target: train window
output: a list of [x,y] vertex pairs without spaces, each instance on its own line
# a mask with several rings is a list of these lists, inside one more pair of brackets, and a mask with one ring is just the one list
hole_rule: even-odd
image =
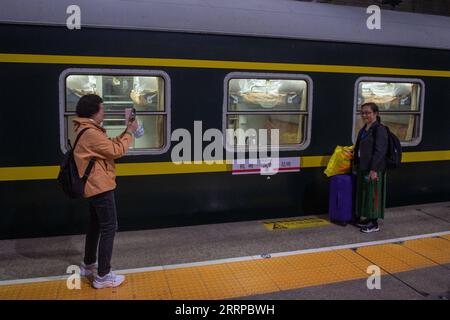
[[360,115],[361,105],[368,102],[375,102],[379,107],[381,120],[393,133],[397,135],[404,146],[411,146],[418,145],[421,139],[423,115],[424,83],[418,79],[375,78],[361,78],[356,82],[354,116],[353,141],[356,141],[356,136],[363,124]]
[[[241,129],[245,132],[250,129],[258,130],[267,129],[270,146],[270,129],[279,129],[279,142],[280,150],[301,150],[306,148],[309,143],[310,137],[312,82],[310,78],[304,75],[241,73],[228,74],[225,80],[224,122],[223,129]],[[249,144],[249,139],[240,139],[235,135],[234,145],[238,148],[246,148]],[[230,148],[231,135],[227,140],[227,147]]]
[[60,80],[61,111],[63,118],[64,129],[61,144],[65,152],[67,137],[73,142],[75,137],[72,127],[72,121],[76,116],[76,104],[81,96],[93,93],[102,97],[105,110],[105,117],[103,123],[103,127],[109,137],[117,136],[125,129],[126,121],[124,112],[126,108],[134,107],[137,112],[138,121],[144,128],[145,134],[133,142],[127,154],[157,154],[165,152],[169,146],[170,119],[169,104],[169,77],[162,71],[110,70],[86,69],[68,69],[61,75]]

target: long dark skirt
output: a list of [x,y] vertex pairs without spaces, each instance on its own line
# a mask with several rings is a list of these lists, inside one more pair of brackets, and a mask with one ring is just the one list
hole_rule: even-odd
[[365,217],[369,219],[383,219],[386,199],[386,173],[382,171],[377,171],[378,181],[368,180],[369,171],[362,171],[358,170],[356,186],[356,208],[355,213],[357,217]]

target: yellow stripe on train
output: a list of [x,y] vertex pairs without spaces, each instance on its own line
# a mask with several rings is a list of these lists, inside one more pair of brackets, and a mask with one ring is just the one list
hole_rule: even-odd
[[[170,162],[148,162],[146,163],[120,163],[116,165],[117,176],[142,176],[147,175],[180,174],[207,173],[232,171],[231,164],[209,164],[205,162],[198,164],[177,164]],[[40,180],[56,179],[59,171],[59,166],[28,166],[24,167],[6,167],[0,168],[0,181]],[[402,163],[419,162],[444,161],[450,160],[450,150],[443,150],[443,151],[403,152]],[[301,168],[309,168],[326,167],[330,156],[305,156],[301,157]]]
[[304,64],[288,63],[256,62],[229,61],[217,60],[179,59],[157,58],[121,57],[58,55],[18,54],[0,53],[0,63],[25,63],[48,64],[87,65],[104,65],[127,66],[166,67],[201,68],[259,70],[309,72],[360,74],[394,75],[413,76],[450,77],[450,71],[440,70],[414,69],[359,66],[333,65]]

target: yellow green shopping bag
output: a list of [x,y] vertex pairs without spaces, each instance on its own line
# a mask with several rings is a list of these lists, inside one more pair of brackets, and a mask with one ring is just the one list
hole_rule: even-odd
[[341,174],[349,173],[351,169],[351,164],[353,157],[353,152],[354,146],[337,146],[334,151],[334,152],[329,161],[326,170],[323,172],[329,177],[334,175]]

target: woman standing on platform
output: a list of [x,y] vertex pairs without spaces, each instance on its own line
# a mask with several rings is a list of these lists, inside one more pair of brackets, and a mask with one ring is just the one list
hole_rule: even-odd
[[104,119],[104,111],[103,100],[98,96],[91,93],[80,98],[76,107],[77,118],[73,119],[75,131],[77,134],[86,129],[74,150],[74,156],[80,176],[84,174],[89,163],[92,158],[96,160],[85,184],[84,197],[89,200],[90,218],[86,239],[84,260],[79,272],[83,276],[95,276],[92,283],[96,289],[119,286],[125,279],[123,275],[117,275],[112,271],[110,265],[113,249],[113,244],[117,226],[117,216],[114,190],[116,189],[116,177],[114,160],[123,156],[133,141],[133,135],[137,128],[137,121],[128,122],[125,131],[119,136],[111,139],[107,137],[106,130],[101,126]]
[[379,231],[378,219],[384,219],[384,214],[386,195],[386,157],[388,146],[388,133],[385,127],[380,123],[379,110],[378,106],[374,103],[366,103],[361,106],[361,116],[364,123],[363,128],[359,131],[354,151],[354,164],[357,172],[356,193],[356,225],[361,228],[361,232],[367,233]]

